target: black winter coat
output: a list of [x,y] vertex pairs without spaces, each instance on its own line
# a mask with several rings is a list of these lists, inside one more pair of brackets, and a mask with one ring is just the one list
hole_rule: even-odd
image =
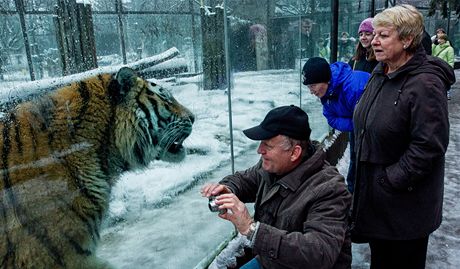
[[412,58],[398,70],[389,74],[384,73],[385,64],[379,63],[375,69],[362,96],[355,109],[353,120],[357,157],[357,177],[352,210],[352,236],[354,242],[367,242],[370,238],[390,240],[409,240],[425,237],[439,227],[442,217],[442,213],[445,154],[449,139],[449,129],[446,88],[455,82],[454,70],[441,60],[427,55],[421,46]]

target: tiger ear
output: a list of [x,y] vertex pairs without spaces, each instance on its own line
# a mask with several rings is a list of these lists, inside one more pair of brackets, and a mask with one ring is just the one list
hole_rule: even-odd
[[132,69],[128,67],[122,67],[117,73],[115,77],[117,81],[121,87],[121,92],[119,93],[123,96],[124,96],[134,84],[135,81],[138,76],[136,72]]

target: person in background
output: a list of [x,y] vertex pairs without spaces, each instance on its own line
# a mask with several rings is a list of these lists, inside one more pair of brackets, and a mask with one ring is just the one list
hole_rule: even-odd
[[[455,59],[454,50],[450,43],[446,34],[439,34],[437,39],[438,41],[438,45],[432,45],[432,55],[440,58],[446,62],[453,68],[454,66]],[[447,90],[447,95],[449,101],[451,98],[451,87],[449,86]]]
[[350,37],[348,32],[342,32],[340,37],[338,41],[338,50],[339,55],[338,55],[341,60],[346,62],[351,56],[352,54],[352,49],[354,46],[354,42],[356,42],[356,40],[354,37]]
[[398,5],[391,8],[386,9],[374,17],[373,23],[375,35],[372,44],[378,64],[374,70],[367,86],[357,105],[353,116],[357,163],[356,183],[351,214],[351,224],[352,240],[356,243],[369,243],[371,255],[371,269],[389,268],[420,269],[425,267],[427,248],[429,235],[440,226],[442,215],[445,154],[449,140],[449,124],[445,88],[455,82],[455,76],[452,68],[442,60],[431,56],[427,56],[421,44],[423,32],[423,15],[412,5]]
[[330,58],[330,49],[327,43],[323,38],[319,38],[318,41],[317,45],[318,47],[319,57],[323,58],[327,61],[329,62]]
[[[323,58],[315,57],[308,60],[303,67],[303,84],[307,86],[311,93],[320,98],[323,108],[323,114],[332,128],[345,132],[349,132],[350,137],[352,137],[353,127],[353,112],[356,104],[363,92],[370,75],[369,73],[361,71],[353,71],[348,63],[338,62],[329,65]],[[347,182],[348,190],[353,194],[354,188],[354,165],[355,153],[354,144],[350,138],[350,159],[349,172],[347,176]]]
[[[260,161],[249,169],[227,176],[218,183],[210,183],[203,186],[201,192],[204,197],[217,196],[216,203],[223,212],[218,216],[232,222],[239,233],[247,237],[250,242],[250,251],[246,253],[247,261],[241,268],[275,269],[300,268],[351,268],[351,245],[347,231],[349,207],[351,203],[351,196],[347,190],[344,180],[335,167],[329,165],[325,159],[326,155],[319,143],[310,140],[310,129],[307,114],[298,107],[292,105],[278,107],[270,111],[259,125],[242,131],[249,139],[261,141],[257,151],[261,156]],[[255,217],[251,217],[245,204],[255,202]]]
[[309,58],[314,56],[317,55],[316,44],[315,38],[313,35],[313,24],[314,24],[312,20],[307,18],[302,18],[300,28],[301,50],[301,58]]
[[374,30],[372,24],[372,18],[368,18],[363,20],[360,25],[358,31],[359,39],[354,56],[350,59],[349,64],[353,70],[365,71],[366,72],[371,73],[378,62],[376,61],[374,53],[371,44],[371,42],[374,36],[373,32]]
[[445,61],[453,68],[455,59],[454,50],[450,43],[446,34],[440,34],[438,37],[438,45],[432,45],[432,54],[433,56],[438,57],[444,60]]
[[434,45],[438,45],[438,36],[441,34],[447,34],[445,30],[442,28],[438,28],[436,31],[435,36],[434,34],[431,38],[432,42]]

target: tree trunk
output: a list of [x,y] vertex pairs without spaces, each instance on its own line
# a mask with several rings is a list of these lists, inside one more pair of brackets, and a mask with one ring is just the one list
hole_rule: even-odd
[[63,70],[63,75],[72,74],[92,69],[97,68],[97,63],[95,42],[93,26],[91,6],[80,3],[76,3],[76,0],[58,0],[58,3],[55,9],[57,15],[54,20],[56,31],[56,37],[60,53]]

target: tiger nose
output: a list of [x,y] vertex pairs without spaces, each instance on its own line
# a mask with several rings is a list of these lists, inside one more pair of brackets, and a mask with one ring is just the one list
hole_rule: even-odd
[[195,117],[193,113],[189,113],[189,116],[188,116],[191,123],[193,124],[195,120]]
[[186,108],[185,108],[181,116],[184,120],[186,120],[190,121],[191,124],[193,124],[195,120],[195,116],[191,111]]

